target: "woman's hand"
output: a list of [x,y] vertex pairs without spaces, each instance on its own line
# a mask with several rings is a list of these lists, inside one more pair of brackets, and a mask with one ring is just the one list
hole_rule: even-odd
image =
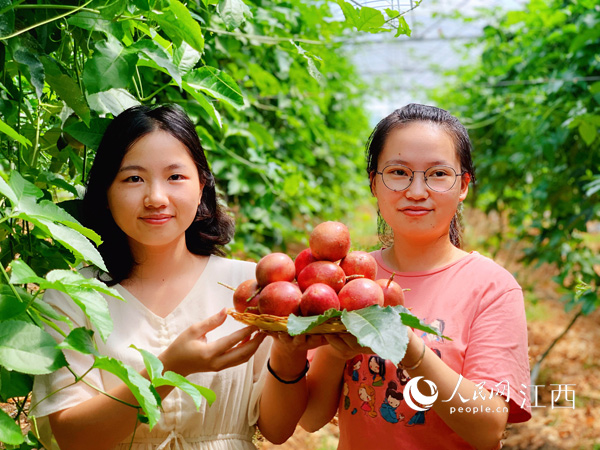
[[159,357],[165,367],[165,371],[169,370],[185,376],[193,373],[218,371],[244,363],[254,354],[266,336],[264,333],[257,333],[253,338],[249,337],[258,329],[254,327],[247,327],[210,343],[206,339],[206,334],[222,325],[227,316],[224,308],[223,310],[201,322],[192,325],[182,332],[175,340]]
[[330,334],[324,335],[330,347],[330,355],[344,361],[350,360],[355,356],[359,354],[370,354],[374,353],[370,348],[361,346],[358,342],[356,337],[349,333],[344,333],[340,334]]

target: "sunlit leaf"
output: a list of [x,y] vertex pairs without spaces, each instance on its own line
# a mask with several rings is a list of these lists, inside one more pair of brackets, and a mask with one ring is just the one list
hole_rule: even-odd
[[24,441],[24,437],[19,426],[4,410],[0,409],[0,442],[2,442],[11,445],[21,445]]
[[361,346],[370,348],[378,355],[383,358],[390,360],[393,364],[397,364],[401,361],[405,354],[408,342],[408,328],[402,324],[399,314],[390,307],[382,308],[378,306],[374,306],[353,311],[343,311],[341,319],[348,331],[356,337]]
[[127,385],[148,418],[148,425],[151,430],[160,418],[160,413],[158,401],[151,389],[151,385],[149,380],[145,378],[133,368],[119,361],[109,357],[103,356],[96,358],[93,367],[109,372],[116,376]]
[[15,320],[4,322],[0,328],[0,364],[8,369],[24,373],[37,375],[50,373],[67,364],[62,352],[56,348],[56,342],[53,337],[40,328],[30,323]]
[[185,78],[186,83],[191,87],[202,91],[215,98],[223,100],[235,107],[239,109],[244,106],[244,98],[236,82],[228,74],[213,67],[208,66],[204,66],[189,73]]
[[85,354],[91,354],[96,356],[100,356],[94,344],[93,337],[93,331],[82,327],[80,327],[72,330],[69,334],[56,348],[73,350]]

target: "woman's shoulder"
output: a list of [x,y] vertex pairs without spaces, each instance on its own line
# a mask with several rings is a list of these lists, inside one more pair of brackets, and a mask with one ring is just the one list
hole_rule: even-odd
[[476,276],[481,276],[485,279],[498,279],[507,282],[514,283],[515,287],[519,287],[514,275],[506,268],[491,258],[476,251],[471,251],[464,260],[464,265]]
[[242,281],[256,277],[255,274],[256,263],[249,261],[228,258],[212,255],[210,258],[210,262],[209,266],[211,271],[221,276],[226,276],[235,279],[243,278]]

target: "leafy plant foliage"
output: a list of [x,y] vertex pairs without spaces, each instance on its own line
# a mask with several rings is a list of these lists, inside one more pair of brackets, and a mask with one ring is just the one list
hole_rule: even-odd
[[[78,205],[95,152],[110,118],[133,104],[180,103],[196,123],[223,196],[237,218],[237,235],[229,250],[254,258],[306,235],[302,228],[317,220],[338,217],[354,206],[356,198],[368,192],[362,173],[362,144],[369,130],[362,106],[363,87],[340,49],[339,39],[355,31],[390,32],[389,22],[397,23],[397,35],[411,33],[399,11],[382,12],[368,7],[357,8],[345,2],[206,0],[184,3],[177,0],[96,0],[47,3],[23,0],[0,0],[0,314],[0,402],[12,401],[17,411],[14,418],[0,409],[0,442],[8,448],[45,448],[31,432],[24,436],[18,425],[31,391],[32,376],[65,368],[73,373],[73,383],[86,382],[84,374],[74,373],[62,353],[65,348],[94,356],[94,367],[111,372],[128,385],[139,403],[138,419],[152,427],[160,418],[160,399],[155,388],[164,385],[175,386],[191,396],[196,404],[215,401],[213,392],[164,369],[157,358],[140,348],[150,379],[145,379],[125,364],[98,353],[92,338],[94,332],[105,340],[113,328],[103,294],[120,298],[117,292],[98,281],[85,278],[73,270],[87,263],[106,269],[97,249],[103,238],[78,223]],[[40,300],[46,288],[66,292],[90,320],[94,329],[74,328],[70,320]],[[57,346],[45,327],[61,332],[65,339]],[[345,20],[333,20],[331,5],[341,6]]]
[[[479,61],[456,72],[457,82],[437,94],[447,108],[454,108],[468,125],[474,144],[474,159],[478,171],[477,204],[487,212],[497,211],[508,220],[515,235],[502,234],[497,237],[497,247],[505,239],[515,238],[526,243],[524,260],[527,264],[546,263],[557,266],[560,272],[555,280],[566,290],[566,309],[578,306],[586,315],[600,305],[598,294],[600,257],[586,239],[588,225],[598,221],[600,210],[600,135],[600,61],[598,57],[598,43],[600,36],[600,11],[595,1],[547,1],[531,0],[523,11],[513,11],[497,18],[496,23],[485,27],[483,36],[477,45],[482,51]],[[575,286],[581,281],[587,283],[589,289],[577,296]]]

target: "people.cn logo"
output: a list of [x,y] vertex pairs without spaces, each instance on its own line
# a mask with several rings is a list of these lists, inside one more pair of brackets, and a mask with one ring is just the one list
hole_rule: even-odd
[[[437,398],[438,394],[437,386],[432,381],[425,379],[421,376],[415,378],[411,378],[406,385],[404,391],[404,400],[409,407],[416,411],[425,411],[429,410]],[[425,395],[419,391],[417,384],[422,379],[427,383],[431,391],[431,395]]]

